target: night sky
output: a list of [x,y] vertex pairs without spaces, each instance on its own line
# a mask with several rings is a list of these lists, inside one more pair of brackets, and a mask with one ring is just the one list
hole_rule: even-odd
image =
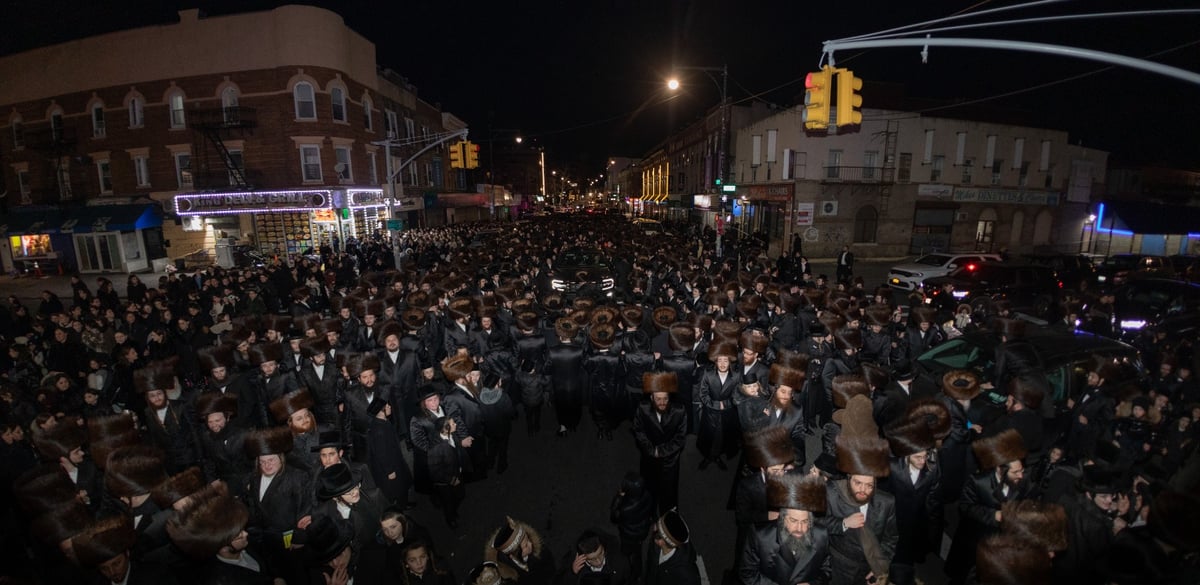
[[[752,96],[787,107],[802,96],[804,74],[817,67],[823,40],[860,35],[968,11],[987,10],[1021,3],[921,1],[817,2],[794,0],[696,0],[378,1],[302,2],[332,9],[377,46],[377,61],[411,80],[423,98],[466,120],[476,141],[510,139],[517,131],[546,148],[548,159],[581,173],[599,172],[608,156],[640,157],[678,127],[696,119],[719,100],[719,89],[701,72],[684,72],[684,90],[672,99],[663,87],[673,65],[729,66],[729,97],[744,101]],[[838,52],[837,61],[865,79],[864,105],[871,108],[873,83],[886,83],[889,95],[903,94],[927,108],[940,103],[985,100],[969,108],[938,109],[930,115],[979,118],[978,108],[993,110],[998,117],[1069,131],[1073,142],[1110,151],[1113,163],[1144,163],[1199,168],[1200,86],[1148,73],[1093,62],[1018,52],[934,47],[928,65],[921,64],[918,48],[893,48]],[[0,0],[0,13],[10,25],[0,37],[0,55],[104,32],[174,21],[179,8],[198,7],[210,15],[270,8],[290,2],[247,0],[128,2]],[[1200,15],[1059,22],[936,34],[945,37],[999,38],[1063,44],[1147,58],[1186,69],[1200,70]],[[976,19],[970,22],[1113,10],[1200,7],[1196,2],[1118,2],[1090,0],[1053,3]],[[1056,80],[1090,73],[1080,79],[1039,88]],[[1016,95],[986,99],[1025,88],[1038,88]]]

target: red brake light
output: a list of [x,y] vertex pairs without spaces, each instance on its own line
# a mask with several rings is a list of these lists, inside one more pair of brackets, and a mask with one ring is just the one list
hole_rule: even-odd
[[1063,287],[1064,289],[1064,284],[1062,281],[1058,281],[1058,288],[1062,289]]
[[975,271],[977,267],[976,264],[971,263],[973,264],[968,264],[966,267],[968,271]]

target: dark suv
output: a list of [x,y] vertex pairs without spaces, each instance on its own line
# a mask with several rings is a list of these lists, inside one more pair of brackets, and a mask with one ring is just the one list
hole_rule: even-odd
[[1097,267],[1096,281],[1103,287],[1113,287],[1123,284],[1131,278],[1143,276],[1174,277],[1174,269],[1171,263],[1167,258],[1160,256],[1132,253],[1130,254],[1117,254],[1107,257]]
[[1078,254],[1034,253],[1022,255],[1022,261],[1029,264],[1045,266],[1053,270],[1063,282],[1066,289],[1071,290],[1078,290],[1081,282],[1095,283],[1096,269],[1092,262],[1088,257]]
[[1195,337],[1200,329],[1200,285],[1178,280],[1158,278],[1132,279],[1126,284],[1114,290],[1114,313],[1111,326],[1114,336],[1130,342],[1141,334],[1161,330],[1173,337]]
[[953,284],[953,290],[949,293],[954,296],[956,303],[968,303],[977,311],[988,308],[993,300],[1006,300],[1012,303],[1013,309],[1044,319],[1053,317],[1064,285],[1053,270],[1045,266],[1029,264],[986,263],[968,264],[943,277],[937,277],[924,280],[924,284],[933,304],[941,304],[940,295],[947,294],[944,285]]
[[556,257],[553,270],[550,276],[550,292],[560,293],[568,298],[579,296],[613,296],[615,281],[608,258],[599,250],[576,247],[565,250]]

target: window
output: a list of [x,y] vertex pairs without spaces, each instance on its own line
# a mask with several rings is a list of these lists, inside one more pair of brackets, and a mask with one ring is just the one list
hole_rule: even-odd
[[237,89],[233,87],[226,87],[221,94],[223,119],[226,124],[236,123],[240,122],[239,99]]
[[364,96],[363,102],[364,120],[364,126],[366,130],[371,131],[373,130],[373,124],[372,109],[373,105],[371,99],[368,97]]
[[974,159],[964,159],[962,167],[962,171],[961,184],[966,185],[970,185],[973,180],[973,165]]
[[406,137],[414,137],[416,134],[414,121],[410,118],[405,118]]
[[306,82],[300,82],[295,85],[294,90],[295,114],[297,119],[312,120],[316,119],[314,90],[312,85]]
[[54,141],[60,141],[63,137],[63,117],[61,111],[57,111],[53,113],[52,112],[50,120],[51,121],[52,137]]
[[398,120],[396,112],[391,110],[385,110],[387,127],[386,129],[388,139],[399,138],[398,129]]
[[996,159],[992,166],[992,170],[991,185],[996,186],[1001,184],[1001,174],[1003,163],[1003,159]]
[[175,156],[175,164],[176,168],[177,182],[179,189],[190,189],[193,185],[193,178],[190,163],[190,153],[177,153]]
[[111,194],[113,189],[112,182],[110,160],[100,160],[96,162],[97,168],[100,191],[103,194]]
[[23,124],[21,120],[17,119],[12,122],[12,133],[13,145],[15,149],[23,148],[24,144]]
[[762,161],[762,135],[752,135],[751,152],[751,160],[750,162],[751,166],[758,166]]
[[935,131],[931,129],[923,131],[925,132],[924,151],[922,162],[929,165],[932,161],[933,155],[932,156],[935,135]]
[[930,180],[933,181],[941,181],[943,173],[945,157],[942,155],[936,155],[932,157],[931,163]]
[[245,168],[243,154],[242,150],[228,150],[229,160],[234,170],[229,170],[228,177],[230,186],[237,186],[243,184],[244,170]]
[[377,166],[376,153],[370,152],[368,158],[368,168],[372,186],[379,184],[377,173]]
[[828,155],[828,162],[826,170],[826,178],[831,179],[835,179],[840,177],[840,171],[842,155],[842,150],[829,150]]
[[1046,170],[1045,168],[1044,189],[1052,189],[1054,184],[1054,165],[1050,164]]
[[181,92],[172,93],[168,100],[170,120],[170,128],[175,129],[181,129],[186,127],[186,121],[184,107],[184,98]]
[[872,180],[876,178],[876,170],[879,165],[879,153],[876,151],[868,151],[864,153],[864,167],[862,171],[862,178],[865,179]]
[[775,153],[777,146],[777,142],[778,130],[771,129],[767,131],[767,139],[765,159],[768,163],[776,162],[776,157]]
[[71,182],[70,161],[70,157],[61,157],[59,161],[57,173],[57,178],[60,200],[70,200],[73,196],[73,191]]
[[343,89],[338,87],[334,87],[330,91],[332,106],[332,117],[334,121],[347,122],[346,115],[345,93]]
[[908,183],[911,179],[912,153],[900,153],[897,171],[897,181],[903,183]]
[[1028,179],[1029,167],[1030,165],[1028,161],[1023,161],[1020,165],[1018,181],[1018,185],[1022,187],[1026,187],[1028,183]]
[[22,204],[28,204],[32,203],[30,196],[31,192],[31,186],[29,172],[26,170],[20,170],[16,172]]
[[97,105],[92,108],[93,138],[105,138],[106,132],[104,111],[102,105]]
[[306,182],[318,182],[322,181],[322,176],[320,156],[320,150],[318,146],[301,146],[302,179]]
[[135,156],[133,160],[137,185],[139,187],[150,187],[150,178],[148,162],[148,157],[144,156]]
[[352,182],[351,152],[349,147],[335,147],[335,157],[337,161],[335,168],[340,182]]
[[967,136],[967,132],[957,132],[957,140],[955,162],[956,165],[963,165],[965,160],[965,153]]
[[144,99],[140,97],[134,97],[130,99],[128,107],[129,123],[130,128],[140,128],[144,126]]
[[856,214],[854,228],[854,243],[876,243],[877,239],[878,217],[878,211],[872,206],[868,205],[860,208]]

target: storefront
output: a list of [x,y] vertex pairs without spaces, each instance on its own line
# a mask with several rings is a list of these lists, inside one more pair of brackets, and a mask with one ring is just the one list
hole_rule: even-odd
[[736,192],[737,204],[741,208],[737,226],[746,236],[755,236],[765,239],[768,245],[768,253],[773,256],[779,254],[786,245],[784,241],[786,221],[788,217],[787,211],[794,194],[794,182],[775,184],[739,185]]
[[111,272],[137,272],[152,269],[151,259],[165,256],[162,241],[162,215],[158,206],[150,204],[121,204],[77,207],[72,208],[20,209],[13,212],[3,229],[6,239],[0,258],[6,270],[78,271],[84,273]]

